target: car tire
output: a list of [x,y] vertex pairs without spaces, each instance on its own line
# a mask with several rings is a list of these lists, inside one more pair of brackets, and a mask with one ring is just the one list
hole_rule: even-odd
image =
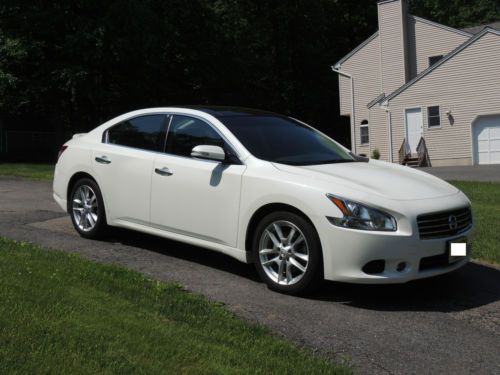
[[257,271],[262,279],[272,290],[287,294],[297,295],[309,293],[319,286],[323,280],[323,267],[321,243],[318,235],[313,225],[305,218],[292,212],[282,211],[269,214],[262,219],[256,228],[252,243],[252,250],[253,258]]
[[82,237],[90,239],[98,239],[104,237],[108,229],[106,219],[104,204],[101,192],[99,187],[95,181],[89,178],[82,178],[75,183],[71,190],[68,202],[68,209],[74,228]]

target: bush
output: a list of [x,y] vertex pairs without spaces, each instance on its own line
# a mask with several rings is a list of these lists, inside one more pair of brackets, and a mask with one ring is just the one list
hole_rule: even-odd
[[374,159],[378,159],[376,160],[380,159],[380,153],[378,149],[376,149],[378,148],[374,149],[372,153],[372,158]]

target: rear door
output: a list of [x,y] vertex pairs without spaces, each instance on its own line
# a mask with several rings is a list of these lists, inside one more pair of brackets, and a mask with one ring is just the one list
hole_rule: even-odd
[[191,149],[198,145],[217,145],[229,150],[229,145],[211,124],[201,119],[183,115],[174,115],[170,123],[166,144],[166,153],[157,155],[153,167],[151,194],[151,224],[161,229],[231,246],[236,246],[240,196],[242,177],[245,168],[244,164],[231,164],[208,160],[202,160],[191,157]]
[[122,220],[144,224],[149,223],[150,209],[151,176],[154,160],[159,151],[163,150],[165,138],[167,119],[167,114],[148,114],[126,120],[109,128],[103,135],[103,141],[92,153],[92,161],[94,170],[98,178],[105,202],[108,221]]

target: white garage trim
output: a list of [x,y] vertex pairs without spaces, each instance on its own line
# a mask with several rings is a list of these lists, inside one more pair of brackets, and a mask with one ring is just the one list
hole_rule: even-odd
[[[479,143],[479,139],[477,139],[475,130],[477,126],[479,121],[489,118],[498,117],[499,121],[498,125],[500,130],[500,113],[489,113],[481,114],[477,115],[471,123],[470,133],[471,137],[471,159],[473,165],[479,165],[479,150],[477,150]],[[490,146],[489,144],[488,148],[488,152],[491,153]],[[487,164],[500,164],[496,162],[493,163],[488,162]]]

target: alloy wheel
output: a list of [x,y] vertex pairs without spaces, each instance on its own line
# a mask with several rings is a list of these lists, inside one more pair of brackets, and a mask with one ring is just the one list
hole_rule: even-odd
[[74,221],[80,230],[87,232],[91,231],[96,226],[98,219],[98,200],[95,192],[89,185],[80,185],[73,195],[72,208]]
[[261,236],[259,243],[259,260],[263,269],[269,278],[276,283],[282,285],[292,285],[297,283],[304,275],[307,269],[309,261],[309,248],[306,238],[300,229],[294,224],[288,221],[275,221],[266,227]]

